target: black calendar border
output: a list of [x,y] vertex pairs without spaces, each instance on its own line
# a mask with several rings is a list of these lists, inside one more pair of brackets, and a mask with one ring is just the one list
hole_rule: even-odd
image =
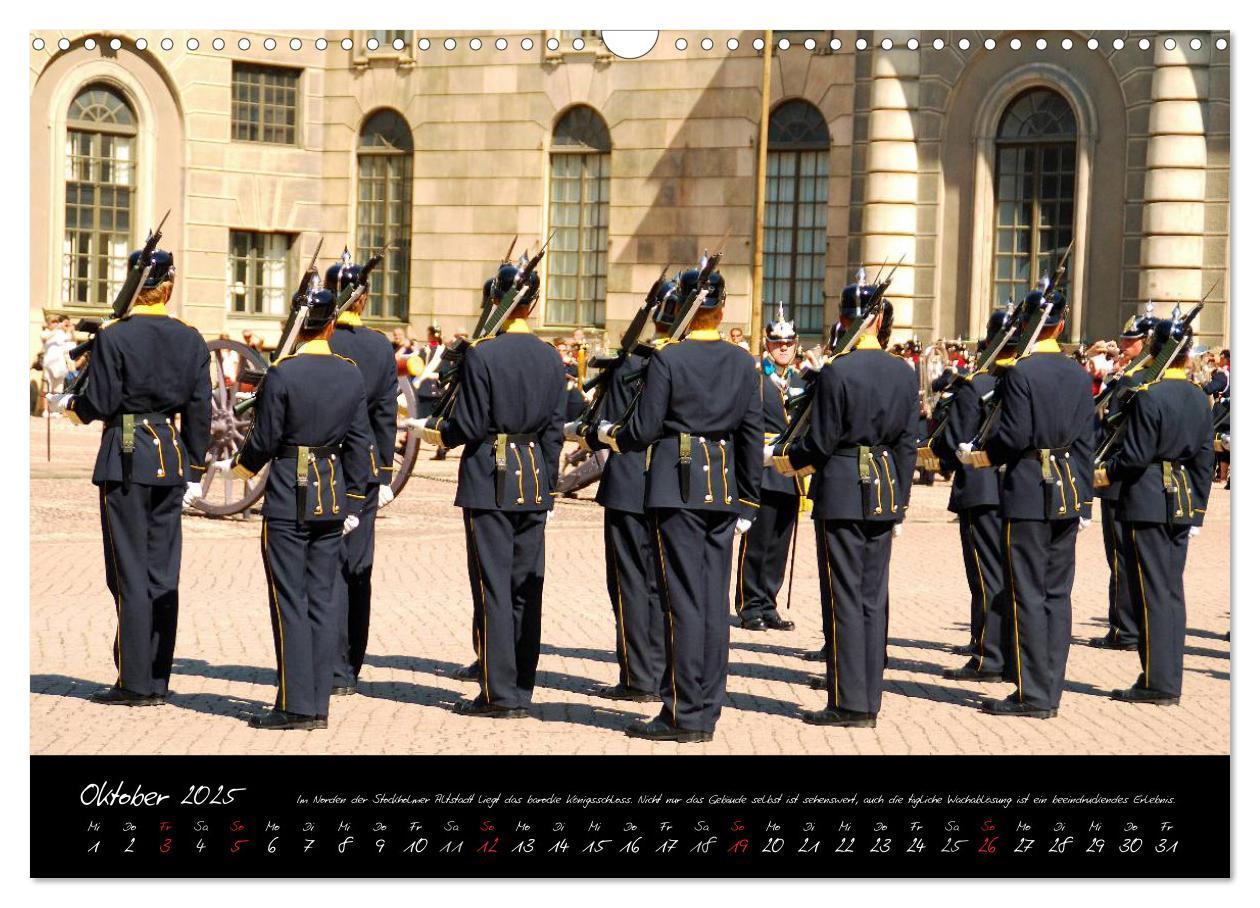
[[[216,756],[66,756],[32,755],[31,877],[41,878],[284,878],[288,877],[475,878],[733,877],[760,878],[1224,878],[1230,875],[1230,758],[1226,756]],[[1066,795],[1151,798],[1155,803],[1118,805],[896,805],[887,799],[917,792],[1003,797]],[[476,798],[508,793],[627,798],[629,805],[486,806]],[[796,793],[837,797],[885,795],[883,806],[751,804],[753,798]],[[474,796],[472,804],[373,805],[377,792],[431,798],[442,792]],[[82,799],[136,791],[169,798],[157,806],[83,805]],[[341,794],[345,803],[296,806],[297,792]],[[314,847],[296,848],[300,819],[317,823]],[[677,805],[633,803],[644,793],[681,797]],[[121,823],[136,824],[131,851],[123,852]],[[98,850],[89,854],[88,822],[100,822]],[[890,843],[882,853],[872,823],[885,823]],[[195,853],[192,825],[199,818],[208,826]],[[687,805],[686,796],[723,798],[719,804]],[[814,821],[818,844],[810,852],[804,827]],[[838,824],[846,820],[853,834],[847,852]],[[924,827],[919,851],[914,846],[911,821]],[[1119,852],[1123,841],[1142,841],[1138,851]],[[1101,851],[1086,851],[1085,839],[1103,840]],[[442,842],[464,841],[459,851],[441,851]],[[405,844],[424,839],[424,850],[406,853]],[[945,832],[946,820],[959,824],[957,837]],[[159,833],[160,821],[174,823],[174,832]],[[280,826],[279,836],[265,830],[268,819]],[[390,827],[373,836],[373,821]],[[1047,847],[1068,839],[1058,853]],[[967,843],[944,853],[953,840]],[[172,843],[162,854],[160,836]],[[548,850],[563,839],[564,851]]]

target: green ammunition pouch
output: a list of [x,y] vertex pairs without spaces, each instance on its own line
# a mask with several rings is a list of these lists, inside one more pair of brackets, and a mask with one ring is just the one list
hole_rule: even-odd
[[[342,450],[340,445],[324,446],[286,445],[280,448],[277,454],[278,459],[294,458],[297,523],[339,521],[345,518],[346,491],[344,479],[338,484],[337,463]],[[315,492],[313,499],[309,494],[312,484]]]
[[[499,508],[511,510],[512,506],[541,505],[544,501],[539,465],[541,460],[540,442],[536,434],[516,434],[500,433],[491,437],[495,466],[496,503]],[[510,480],[513,476],[516,480],[516,495],[510,493]],[[526,480],[529,476],[528,490]],[[528,473],[526,466],[528,460]]]

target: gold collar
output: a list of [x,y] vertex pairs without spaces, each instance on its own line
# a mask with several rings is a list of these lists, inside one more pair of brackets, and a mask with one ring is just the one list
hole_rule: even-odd
[[355,327],[362,326],[363,322],[359,313],[347,311],[341,314],[337,320],[337,325],[343,325]]
[[713,328],[709,329],[697,329],[690,331],[687,335],[687,340],[706,341],[713,341],[722,339],[719,329]]
[[327,340],[318,338],[309,341],[302,345],[296,352],[300,354],[329,355],[332,353],[331,349]]
[[532,333],[527,321],[524,319],[517,318],[509,321],[503,329],[503,333]]
[[169,315],[163,302],[149,304],[139,304],[133,305],[128,314],[137,315],[160,316]]

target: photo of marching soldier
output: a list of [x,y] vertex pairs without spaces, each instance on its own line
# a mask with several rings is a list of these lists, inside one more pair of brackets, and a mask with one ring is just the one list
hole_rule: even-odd
[[762,754],[1228,754],[1230,702],[1229,51],[1225,33],[1067,33],[961,32],[664,32],[644,57],[620,57],[612,31],[457,33],[356,31],[277,35],[278,50],[228,31],[220,48],[191,34],[42,33],[31,53],[31,743],[33,753]]

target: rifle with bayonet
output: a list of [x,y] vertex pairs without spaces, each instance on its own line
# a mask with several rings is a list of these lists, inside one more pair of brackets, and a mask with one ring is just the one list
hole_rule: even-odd
[[389,249],[395,244],[391,241],[386,243],[379,251],[371,255],[352,282],[341,289],[335,300],[335,313],[337,318],[357,302],[367,291],[371,272],[380,265]]
[[[517,306],[529,301],[531,293],[536,293],[536,286],[531,280],[554,235],[554,230],[534,256],[529,258],[527,252],[522,253],[516,275],[500,300],[496,303],[493,296],[495,277],[490,279],[489,288],[483,300],[482,312],[471,339],[458,341],[442,352],[442,360],[452,366],[442,381],[442,390],[432,415],[424,420],[423,430],[436,431],[440,423],[450,418],[461,377],[463,359],[472,343],[499,334],[504,327],[508,316]],[[507,252],[509,257],[516,243],[515,237]],[[518,304],[518,298],[524,289],[525,295]]]
[[594,392],[579,417],[564,427],[567,440],[581,441],[590,427],[594,424],[600,409],[619,371],[625,364],[631,354],[643,354],[641,347],[642,336],[655,306],[657,293],[664,282],[669,269],[667,264],[647,293],[643,303],[622,336],[619,349],[615,354],[596,356],[587,365],[599,370],[598,374],[583,383],[582,389],[584,393]]
[[1095,451],[1094,462],[1096,468],[1102,465],[1115,448],[1123,436],[1131,411],[1131,403],[1139,387],[1158,381],[1188,343],[1187,330],[1204,306],[1205,297],[1188,314],[1181,316],[1178,308],[1173,315],[1174,327],[1171,335],[1159,351],[1142,370],[1134,374],[1134,384],[1123,386],[1116,391],[1111,408],[1103,422],[1106,435]]
[[[871,325],[882,310],[883,298],[905,256],[903,255],[884,278],[882,264],[873,286],[873,291],[862,308],[859,316],[852,321],[847,330],[838,334],[833,328],[832,337],[825,353],[833,357],[848,353]],[[805,389],[788,404],[789,421],[787,429],[769,444],[775,457],[786,457],[792,443],[804,433],[810,423],[820,369],[807,382]],[[858,269],[858,287],[864,287],[864,269]]]
[[[162,229],[170,213],[169,209],[159,223],[156,229],[148,233],[146,241],[134,266],[130,269],[112,304],[110,321],[115,321],[125,317],[132,307],[153,267],[152,258],[162,236]],[[94,329],[85,321],[79,323],[92,334],[88,339],[70,350],[68,356],[72,363],[93,349],[96,331],[110,322],[98,323]],[[88,379],[88,365],[79,372],[74,382],[66,390],[68,394],[78,395],[82,393]]]
[[[719,250],[710,256],[707,250],[700,259],[696,284],[679,306],[679,314],[668,335],[668,340],[676,342],[685,337],[695,316],[700,310],[710,291],[710,277],[717,268],[724,254],[721,248],[729,235],[729,229],[723,236],[719,244]],[[650,365],[645,365],[641,368],[627,373],[620,379],[628,384],[637,384],[636,389],[624,413],[616,419],[617,423],[624,424],[637,407],[645,386],[644,378]],[[638,343],[632,351],[650,361],[658,349],[655,345]],[[651,308],[646,306],[641,313],[645,321]]]
[[[1015,343],[1014,362],[1028,356],[1037,342],[1048,318],[1053,304],[1052,294],[1061,283],[1066,271],[1066,265],[1074,244],[1072,239],[1065,250],[1053,275],[1041,279],[1039,297],[1033,301],[1031,293],[1021,308],[1019,322],[1019,333]],[[981,407],[987,412],[976,438],[960,452],[969,456],[959,458],[963,463],[974,466],[988,465],[970,456],[971,452],[979,453],[998,423],[1001,409],[1001,399],[998,395],[999,385],[981,398]],[[995,367],[994,374],[999,375],[999,371]]]
[[[318,291],[322,284],[316,264],[323,242],[321,238],[292,298],[290,309],[280,340],[271,357],[272,365],[293,351],[301,328],[309,311],[311,294]],[[236,417],[242,417],[255,406],[266,371],[260,372],[243,366],[238,379],[238,384],[252,384],[255,389],[254,394],[238,401],[234,408]]]

